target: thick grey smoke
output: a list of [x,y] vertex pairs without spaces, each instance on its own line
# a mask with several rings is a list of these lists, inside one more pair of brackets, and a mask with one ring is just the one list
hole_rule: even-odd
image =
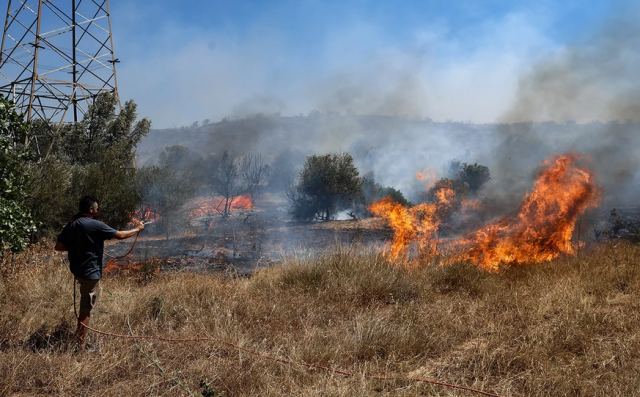
[[496,160],[491,168],[495,176],[492,194],[508,201],[520,196],[529,185],[528,173],[545,158],[554,154],[568,151],[585,153],[603,191],[601,209],[606,210],[614,206],[634,205],[640,194],[638,187],[640,163],[640,53],[640,26],[636,23],[640,13],[637,7],[609,19],[604,25],[578,43],[533,66],[529,74],[522,76],[513,106],[506,114],[504,120],[513,123],[500,126],[497,130],[498,145],[495,150]]

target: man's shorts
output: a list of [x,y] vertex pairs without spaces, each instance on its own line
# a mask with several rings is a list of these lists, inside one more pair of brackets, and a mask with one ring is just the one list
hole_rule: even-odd
[[77,281],[80,287],[80,303],[79,318],[88,317],[97,300],[98,288],[99,280],[91,280],[76,278]]

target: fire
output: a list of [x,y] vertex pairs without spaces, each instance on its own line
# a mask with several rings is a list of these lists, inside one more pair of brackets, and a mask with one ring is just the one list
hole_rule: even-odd
[[160,214],[154,209],[150,207],[145,207],[141,209],[134,212],[130,217],[131,222],[139,221],[142,222],[156,222],[160,218]]
[[435,192],[436,201],[432,203],[422,203],[409,208],[393,201],[389,198],[385,198],[371,205],[370,210],[373,214],[387,219],[394,232],[394,237],[390,254],[393,258],[397,258],[406,253],[411,243],[416,242],[420,252],[434,254],[437,250],[437,236],[443,212],[447,211],[453,204],[455,196],[454,190],[449,186],[443,186]]
[[416,172],[416,179],[424,183],[425,190],[429,190],[433,186],[434,186],[438,179],[438,175],[436,171],[432,169],[424,169]]
[[395,258],[399,257],[410,243],[416,238],[417,229],[415,219],[410,209],[398,203],[387,197],[375,203],[370,206],[370,211],[375,215],[386,218],[390,225],[394,231],[394,236],[391,251],[391,256]]
[[572,242],[572,238],[576,223],[585,210],[596,205],[598,200],[598,192],[593,179],[593,174],[587,169],[577,164],[578,156],[566,153],[544,162],[545,167],[538,177],[531,192],[526,195],[516,216],[512,218],[506,218],[479,229],[460,241],[461,246],[466,247],[462,257],[487,270],[497,270],[500,264],[518,264],[549,261],[563,254],[574,254],[575,248]]
[[246,195],[241,195],[233,198],[231,203],[231,207],[232,209],[243,210],[249,210],[253,208],[253,203],[250,196]]
[[[208,198],[199,198],[192,201],[189,205],[190,208],[189,213],[189,218],[197,218],[224,213],[225,202],[225,198],[220,196],[215,196]],[[232,211],[239,210],[249,210],[253,208],[253,202],[249,195],[241,195],[231,198],[229,209]]]
[[[467,260],[486,270],[496,271],[501,264],[519,264],[552,260],[562,254],[573,254],[575,250],[572,239],[576,223],[585,210],[596,205],[598,200],[598,193],[592,173],[586,168],[578,164],[579,157],[570,153],[547,160],[532,189],[524,198],[516,216],[505,218],[480,228],[464,237],[451,241],[450,245],[458,249],[460,253],[454,256],[454,260]],[[437,253],[437,234],[442,218],[454,206],[455,192],[450,187],[444,186],[435,193],[436,202],[420,204],[411,208],[405,208],[387,199],[374,203],[371,207],[372,213],[387,219],[394,232],[391,255],[395,259],[406,252],[408,248],[414,241],[421,251],[432,254]],[[463,201],[458,208],[463,211],[479,207],[479,201]]]

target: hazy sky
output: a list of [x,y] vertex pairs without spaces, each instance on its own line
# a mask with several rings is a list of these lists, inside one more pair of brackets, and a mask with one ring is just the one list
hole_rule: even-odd
[[140,114],[150,118],[155,128],[179,126],[205,119],[215,120],[258,112],[304,114],[314,110],[358,113],[399,114],[443,120],[490,122],[499,119],[510,106],[520,77],[537,62],[586,37],[623,3],[614,1],[334,1],[172,1],[112,0],[111,7],[116,52],[119,59],[118,74],[122,98],[132,98],[139,104]]

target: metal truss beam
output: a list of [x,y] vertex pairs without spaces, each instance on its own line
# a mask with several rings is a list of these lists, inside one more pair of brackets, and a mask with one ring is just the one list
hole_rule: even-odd
[[51,125],[70,122],[78,122],[78,118],[85,114],[96,96],[107,91],[118,96],[116,65],[119,61],[115,56],[109,7],[109,0],[8,0],[6,15],[0,48],[0,94],[14,101],[18,110],[23,113],[28,121],[40,119]]

